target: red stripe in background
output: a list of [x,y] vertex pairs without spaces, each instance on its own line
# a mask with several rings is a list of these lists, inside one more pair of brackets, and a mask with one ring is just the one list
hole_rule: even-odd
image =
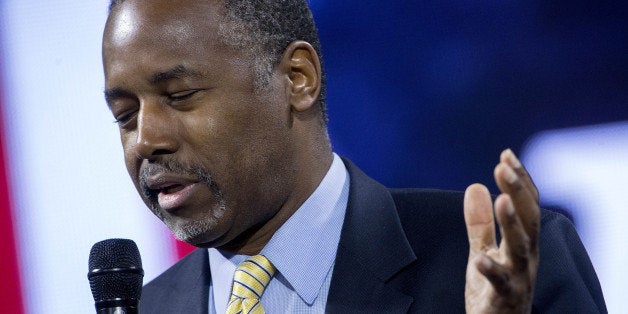
[[178,259],[180,259],[188,254],[195,249],[197,248],[185,242],[181,241],[175,239],[177,255]]
[[[24,313],[23,301],[21,297],[21,288],[16,247],[16,238],[13,227],[13,217],[11,211],[11,201],[9,184],[8,165],[8,158],[6,148],[6,143],[2,112],[2,103],[0,102],[0,257],[0,277],[2,282],[0,285],[0,304],[3,313],[14,313],[19,314]],[[2,92],[0,88],[0,100],[2,99]]]

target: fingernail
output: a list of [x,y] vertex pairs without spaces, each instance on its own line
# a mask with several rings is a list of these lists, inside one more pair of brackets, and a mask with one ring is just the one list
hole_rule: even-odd
[[511,149],[507,149],[508,154],[510,158],[509,157],[510,161],[512,167],[517,169],[522,167],[522,165],[514,153]]
[[517,174],[513,171],[511,167],[507,166],[506,168],[505,166],[504,174],[505,178],[508,183],[513,184],[518,178]]

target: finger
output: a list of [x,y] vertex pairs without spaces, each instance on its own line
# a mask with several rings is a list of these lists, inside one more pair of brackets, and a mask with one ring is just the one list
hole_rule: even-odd
[[527,187],[527,188],[538,203],[539,199],[539,195],[538,190],[535,185],[529,174],[525,168],[519,160],[511,149],[506,149],[501,153],[500,158],[500,162],[507,163],[515,172],[522,181],[522,184]]
[[495,261],[490,257],[486,255],[480,255],[476,260],[476,267],[481,274],[490,282],[494,289],[497,294],[504,296],[510,295],[512,291],[511,279],[509,273],[509,272],[506,268]]
[[[538,238],[539,222],[539,215],[538,194],[535,187],[530,180],[521,177],[511,166],[508,162],[501,162],[496,167],[494,173],[496,182],[501,191],[509,195],[511,199],[517,214],[520,218],[525,229],[528,235],[532,240],[531,244],[536,247],[536,239]],[[513,153],[513,158],[516,158]]]
[[487,188],[480,184],[473,184],[466,189],[464,199],[464,214],[470,247],[470,251],[472,254],[492,248],[496,248],[495,232],[494,217],[491,198]]
[[534,258],[536,252],[531,252],[530,238],[527,234],[519,217],[516,213],[511,198],[506,194],[502,194],[495,200],[495,210],[500,229],[502,236],[502,242],[499,250],[503,250],[504,254],[508,259],[512,269],[519,273],[528,271],[528,266],[531,258]]

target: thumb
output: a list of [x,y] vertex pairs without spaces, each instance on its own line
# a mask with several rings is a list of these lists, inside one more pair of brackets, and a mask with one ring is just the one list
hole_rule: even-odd
[[464,197],[464,216],[470,248],[470,254],[472,255],[485,250],[496,247],[494,216],[492,202],[488,189],[483,184],[473,184],[466,189]]

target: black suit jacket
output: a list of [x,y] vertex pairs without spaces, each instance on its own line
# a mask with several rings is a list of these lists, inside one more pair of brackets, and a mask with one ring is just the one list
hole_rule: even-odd
[[[348,205],[332,277],[326,311],[330,313],[422,313],[443,312],[464,313],[464,291],[468,246],[462,208],[463,193],[432,190],[406,189],[388,189],[368,177],[349,161],[345,160],[351,181]],[[547,211],[541,211],[540,262],[534,300],[534,311],[545,313],[594,313],[606,311],[600,286],[587,254],[570,222],[561,215]],[[207,250],[197,249],[144,287],[140,308],[142,313],[207,313],[210,277]]]

